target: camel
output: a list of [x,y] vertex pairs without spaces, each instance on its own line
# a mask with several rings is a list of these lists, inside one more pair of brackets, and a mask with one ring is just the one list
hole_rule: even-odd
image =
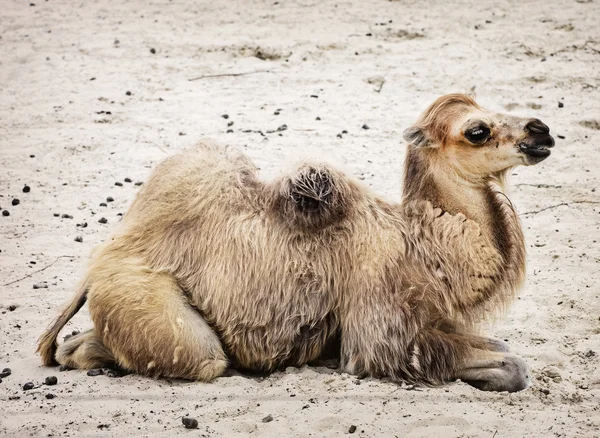
[[[153,377],[210,381],[222,375],[228,367],[269,373],[283,367],[313,363],[329,352],[339,358],[339,369],[352,375],[380,377],[432,386],[460,379],[481,390],[518,391],[530,386],[529,369],[524,359],[510,352],[506,342],[480,334],[481,323],[506,308],[523,282],[525,273],[525,244],[517,214],[506,194],[506,175],[516,165],[534,165],[547,158],[554,143],[547,126],[539,120],[489,112],[465,95],[456,94],[439,97],[404,134],[407,145],[402,203],[387,202],[335,168],[321,163],[306,162],[274,181],[263,182],[248,157],[235,149],[205,142],[165,160],[155,170],[108,241],[95,250],[75,297],[39,340],[42,364],[84,369],[115,367]],[[57,344],[58,333],[87,300],[94,328]]]

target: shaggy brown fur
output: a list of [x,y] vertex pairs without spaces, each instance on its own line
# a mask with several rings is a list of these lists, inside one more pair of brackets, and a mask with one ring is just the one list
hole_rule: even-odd
[[[255,166],[240,152],[205,142],[160,164],[146,183],[111,239],[96,250],[76,298],[42,337],[38,349],[46,366],[58,361],[76,369],[115,365],[138,373],[208,381],[222,374],[227,366],[267,371],[290,365],[301,365],[320,357],[326,345],[337,339],[342,370],[357,375],[386,376],[399,380],[436,384],[460,378],[482,389],[516,391],[528,386],[528,369],[522,358],[508,353],[506,343],[478,335],[475,328],[479,321],[509,303],[524,278],[525,248],[518,218],[504,191],[504,177],[512,166],[540,162],[552,140],[542,122],[489,113],[464,95],[448,95],[437,100],[405,135],[408,141],[403,205],[395,205],[384,201],[342,173],[321,164],[304,164],[293,174],[268,183],[259,180]],[[94,329],[69,339],[57,349],[57,334],[88,298]]]

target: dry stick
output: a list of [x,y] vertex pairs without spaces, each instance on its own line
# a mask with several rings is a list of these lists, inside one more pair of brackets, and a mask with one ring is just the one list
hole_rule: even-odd
[[580,201],[573,201],[569,203],[562,203],[543,208],[543,209],[523,213],[522,215],[536,214],[544,211],[562,206],[569,206],[572,204],[580,204],[584,203],[593,204],[600,204],[600,202],[592,201],[587,201],[584,200]]
[[35,274],[43,271],[55,264],[59,259],[64,258],[73,258],[76,256],[61,255],[63,256],[58,256],[53,262],[46,266],[38,270],[34,271],[27,275],[23,277],[5,284],[2,286],[8,286],[14,284],[32,276]]
[[382,80],[380,85],[378,89],[374,90],[378,93],[380,93],[382,88],[385,83],[385,78],[382,79],[384,80]]
[[271,73],[271,71],[269,70],[260,70],[258,71],[245,72],[237,73],[227,73],[219,74],[205,75],[194,78],[188,79],[188,81],[194,81],[206,78],[225,77],[233,77],[263,73]]

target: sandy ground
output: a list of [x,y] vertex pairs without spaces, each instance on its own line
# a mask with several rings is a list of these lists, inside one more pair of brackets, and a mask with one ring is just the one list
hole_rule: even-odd
[[[13,373],[0,383],[0,434],[6,436],[166,436],[183,432],[196,436],[342,436],[355,424],[355,435],[367,437],[600,437],[600,191],[598,156],[600,152],[600,4],[599,0],[503,1],[336,1],[173,1],[2,1],[0,14],[0,207],[11,215],[0,217],[0,368],[10,367]],[[534,387],[517,394],[482,393],[460,382],[436,389],[409,390],[385,381],[361,380],[324,368],[291,369],[260,379],[233,374],[209,384],[152,380],[132,375],[117,379],[43,367],[34,352],[37,337],[72,293],[91,248],[106,238],[154,164],[205,136],[245,149],[269,178],[303,155],[334,160],[376,190],[398,201],[404,146],[400,134],[435,97],[455,91],[475,91],[481,104],[493,109],[542,118],[558,137],[552,157],[538,166],[514,171],[512,198],[522,217],[528,247],[528,281],[511,310],[490,328],[490,333],[507,340],[533,367]],[[38,385],[49,375],[58,376],[58,384],[22,391],[22,385],[30,381]],[[70,323],[68,330],[89,328],[86,310]],[[198,419],[199,430],[186,431],[180,422],[185,414]],[[254,73],[240,76],[193,78],[230,73]]]

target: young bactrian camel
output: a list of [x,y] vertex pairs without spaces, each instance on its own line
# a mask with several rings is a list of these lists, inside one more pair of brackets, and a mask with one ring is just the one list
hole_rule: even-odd
[[[227,366],[268,372],[289,365],[298,366],[317,359],[331,346],[337,349],[341,370],[356,375],[385,376],[400,380],[434,385],[459,378],[483,390],[518,391],[529,386],[528,368],[523,358],[509,353],[505,342],[481,336],[476,330],[477,323],[510,302],[523,279],[525,266],[524,242],[517,214],[504,192],[506,175],[513,166],[537,164],[549,155],[554,142],[542,121],[487,112],[465,95],[448,95],[436,100],[404,135],[408,143],[402,205],[386,202],[334,168],[319,164],[302,164],[294,173],[268,183],[259,180],[256,167],[242,153],[205,142],[160,164],[142,189],[110,240],[96,250],[75,298],[40,339],[39,350],[44,364],[60,363],[73,368],[117,367],[147,375],[208,381],[221,375]],[[57,334],[87,300],[94,328],[57,345]]]

